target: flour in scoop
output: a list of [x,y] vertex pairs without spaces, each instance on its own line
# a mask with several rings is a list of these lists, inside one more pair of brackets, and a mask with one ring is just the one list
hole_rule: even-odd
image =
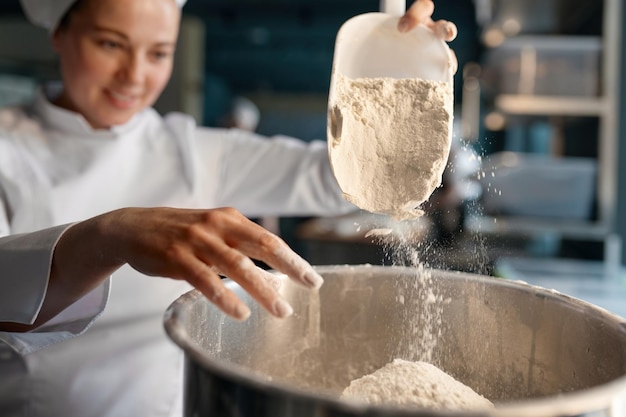
[[336,73],[334,102],[329,111],[329,136],[330,156],[335,176],[347,200],[364,210],[389,215],[400,220],[418,217],[422,214],[420,207],[440,184],[450,151],[453,114],[453,91],[450,83],[418,79],[372,78],[350,78]]
[[405,406],[442,410],[464,411],[486,409],[494,407],[493,403],[462,383],[433,365],[425,362],[413,362],[395,358],[393,361],[373,373],[352,381],[342,394],[342,399],[354,399],[373,404],[387,403]]

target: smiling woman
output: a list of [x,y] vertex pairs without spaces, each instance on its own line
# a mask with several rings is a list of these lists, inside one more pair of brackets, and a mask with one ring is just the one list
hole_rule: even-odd
[[60,58],[64,87],[54,104],[67,109],[82,113],[93,128],[105,128],[125,123],[138,111],[153,104],[167,83],[171,74],[180,17],[180,12],[174,1],[135,1],[129,2],[124,0],[108,1],[81,0],[73,5],[53,34],[53,46]]

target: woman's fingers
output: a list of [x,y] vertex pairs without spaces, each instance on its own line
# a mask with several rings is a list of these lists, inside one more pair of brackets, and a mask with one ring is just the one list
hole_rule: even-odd
[[416,0],[406,12],[400,20],[398,24],[398,30],[401,32],[408,32],[419,24],[425,24],[432,20],[431,17],[434,11],[434,4],[432,0]]
[[192,254],[188,252],[185,257],[180,259],[180,263],[184,265],[189,272],[185,274],[186,280],[205,296],[209,300],[219,308],[226,314],[238,320],[246,320],[250,315],[250,309],[230,290],[225,286],[221,278],[212,268]]
[[104,227],[112,237],[114,257],[123,260],[139,271],[147,275],[168,277],[186,280],[229,316],[242,320],[249,316],[250,310],[238,297],[223,284],[218,274],[224,274],[236,282],[269,312],[278,317],[286,317],[294,311],[272,285],[275,280],[267,279],[275,276],[257,267],[251,259],[260,260],[309,288],[319,288],[323,280],[313,267],[289,248],[285,242],[232,208],[222,208],[206,210],[190,210],[166,208],[148,209],[133,208],[120,211],[112,216],[113,227]]
[[291,316],[294,311],[292,306],[278,293],[277,289],[273,284],[276,277],[272,274],[256,266],[253,266],[254,271],[250,271],[245,278],[240,279],[236,277],[234,279],[262,306],[273,315],[279,318],[283,318]]
[[438,37],[448,42],[449,42],[455,39],[458,33],[458,29],[457,29],[456,25],[451,22],[444,20],[438,20],[438,21],[430,23],[429,24],[432,30],[436,33]]
[[279,294],[274,288],[268,278],[269,273],[257,267],[250,258],[238,250],[231,247],[212,236],[206,236],[209,243],[210,250],[205,253],[199,253],[198,257],[207,263],[218,269],[224,274],[237,283],[268,311],[275,316],[283,318],[293,314],[293,309]]
[[[282,240],[257,224],[251,221],[234,209],[224,208],[209,211],[203,216],[202,227],[195,227],[188,241],[193,247],[194,255],[214,274],[218,271],[236,282],[253,298],[270,313],[278,317],[287,317],[293,313],[293,309],[281,296],[273,284],[276,277],[255,265],[251,258],[261,260],[295,280],[311,288],[318,288],[323,281],[310,265],[289,248]],[[200,284],[191,282],[195,286]]]
[[264,262],[273,268],[285,274],[290,278],[299,283],[309,288],[318,289],[323,283],[323,279],[314,269],[310,264],[292,250],[282,239],[263,228],[251,222],[249,227],[240,228],[232,230],[231,237],[233,239],[230,244],[247,256]]
[[[398,30],[401,32],[407,32],[413,29],[419,24],[423,24],[429,28],[441,39],[447,42],[454,40],[458,33],[458,29],[454,23],[444,20],[433,21],[432,16],[434,9],[434,4],[432,0],[416,0],[401,18],[398,23]],[[450,62],[452,73],[456,73],[458,67],[458,63],[456,56],[452,50],[450,50]]]
[[402,18],[398,21],[398,30],[401,32],[407,32],[413,29],[419,24],[424,24],[435,32],[439,38],[449,42],[455,39],[458,33],[458,29],[454,23],[445,20],[433,21],[432,19],[432,15],[434,11],[434,4],[432,0],[416,0],[406,12]]

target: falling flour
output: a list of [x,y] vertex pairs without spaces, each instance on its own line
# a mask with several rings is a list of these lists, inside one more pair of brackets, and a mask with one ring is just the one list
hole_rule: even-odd
[[[453,111],[453,92],[451,83],[418,79],[366,78],[351,79],[341,74],[335,74],[333,101],[329,110],[329,154],[334,173],[346,199],[361,209],[390,216],[397,220],[413,219],[422,215],[421,206],[441,183],[451,147]],[[493,407],[492,403],[438,368],[424,361],[412,362],[397,359],[373,373],[352,381],[342,394],[342,398],[355,398],[370,403],[388,403],[434,409],[465,410]],[[416,288],[408,292],[419,292],[418,297],[408,297],[423,303],[423,317],[414,323],[415,337],[420,343],[400,347],[409,354],[420,352],[424,359],[429,360],[436,343],[441,325],[441,301],[425,281],[429,274],[420,273],[420,279],[415,282]],[[394,231],[389,229],[373,229],[368,236],[386,236]],[[411,259],[411,265],[418,267],[418,259]]]
[[453,93],[451,83],[418,79],[364,78],[351,79],[340,74],[336,74],[334,99],[329,112],[329,153],[335,176],[347,200],[364,210],[389,215],[399,220],[419,217],[422,213],[420,206],[440,184],[450,151],[453,113]]
[[477,393],[469,387],[458,381],[435,366],[425,362],[413,362],[395,358],[392,362],[372,373],[352,381],[342,394],[342,399],[354,399],[373,404],[389,403],[404,406],[443,410],[477,410],[494,407],[493,403]]

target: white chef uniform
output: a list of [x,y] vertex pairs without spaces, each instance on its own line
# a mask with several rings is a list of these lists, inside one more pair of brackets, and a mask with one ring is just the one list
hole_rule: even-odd
[[[325,142],[306,143],[286,137],[266,138],[248,132],[197,127],[191,117],[176,113],[162,118],[152,109],[144,110],[127,123],[108,130],[94,131],[80,115],[52,105],[48,98],[54,91],[41,92],[31,107],[0,109],[0,234],[16,234],[75,222],[115,208],[130,206],[169,206],[195,208],[234,206],[248,216],[337,214],[355,208],[343,200],[330,168]],[[182,351],[167,339],[162,326],[162,313],[176,297],[190,288],[184,282],[143,276],[126,265],[108,281],[36,331],[26,334],[0,333],[0,415],[4,417],[23,416],[112,416],[172,416],[181,414],[182,376]],[[0,319],[32,324],[44,297],[52,248],[65,226],[30,235],[0,239]]]

